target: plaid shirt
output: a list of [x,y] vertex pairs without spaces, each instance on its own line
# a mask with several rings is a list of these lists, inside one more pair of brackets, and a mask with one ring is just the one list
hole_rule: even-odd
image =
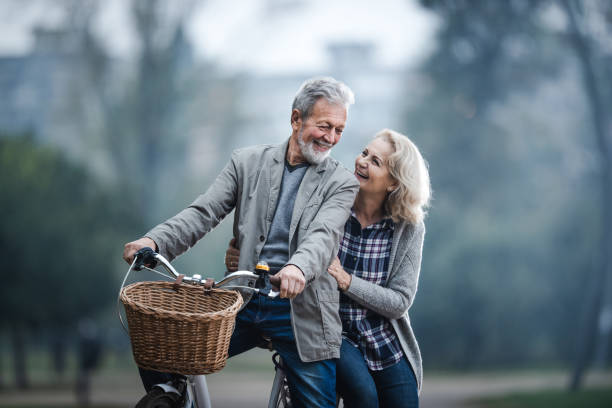
[[[338,256],[341,264],[346,272],[360,278],[377,285],[384,285],[388,275],[389,264],[394,226],[392,219],[384,219],[363,229],[353,213],[345,225],[345,229]],[[395,364],[401,360],[403,353],[396,335],[390,324],[389,320],[357,303],[342,293],[340,299],[340,315],[343,327],[343,335],[348,341],[361,350],[370,370],[382,370]]]

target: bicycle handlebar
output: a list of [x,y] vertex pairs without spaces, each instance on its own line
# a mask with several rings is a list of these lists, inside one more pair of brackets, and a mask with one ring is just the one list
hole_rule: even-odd
[[[245,289],[260,293],[273,298],[278,296],[279,292],[274,290],[267,285],[261,283],[263,278],[262,276],[249,271],[236,271],[226,276],[218,282],[214,282],[213,287],[231,289]],[[178,278],[179,274],[167,260],[161,255],[149,247],[145,247],[136,252],[132,265],[128,273],[133,269],[138,271],[144,268],[150,270],[158,265],[162,266],[170,275],[170,277]],[[206,279],[202,279],[201,275],[196,274],[190,277],[185,276],[182,282],[200,285],[205,285]],[[278,288],[280,287],[280,278],[273,276],[269,276],[269,282]],[[237,283],[230,284],[232,281],[242,280],[247,282],[240,284]]]
[[[213,283],[213,288],[218,288],[253,291],[272,298],[278,297],[279,292],[265,283],[265,277],[269,278],[269,283],[280,289],[280,278],[275,276],[265,275],[259,275],[249,271],[236,271],[226,276],[219,281]],[[117,299],[117,310],[121,324],[127,333],[127,328],[124,323],[120,311],[120,295],[129,275],[132,270],[140,270],[145,269],[159,274],[167,278],[174,279],[178,278],[180,275],[169,262],[161,255],[149,247],[145,247],[136,252],[134,259],[127,272],[120,287]],[[207,279],[202,279],[201,275],[195,274],[192,277],[184,276],[181,282],[185,283],[204,286],[206,283]],[[166,274],[160,272],[154,269],[158,264],[166,270]]]

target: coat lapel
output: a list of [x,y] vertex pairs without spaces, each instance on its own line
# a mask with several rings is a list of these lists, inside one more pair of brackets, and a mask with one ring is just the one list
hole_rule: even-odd
[[269,199],[266,217],[267,227],[268,231],[273,218],[280,191],[284,169],[285,158],[289,140],[286,141],[286,142],[278,146],[275,153],[273,155],[273,159],[271,165],[262,170],[265,176],[264,179],[267,185],[264,185],[264,191],[269,191]]

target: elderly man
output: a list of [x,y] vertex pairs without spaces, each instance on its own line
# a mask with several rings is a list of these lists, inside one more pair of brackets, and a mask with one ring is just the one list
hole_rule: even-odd
[[[230,343],[229,355],[233,356],[256,346],[262,336],[269,337],[286,364],[292,399],[296,407],[335,407],[335,359],[339,357],[341,341],[341,324],[338,313],[338,294],[336,282],[326,271],[337,251],[340,236],[359,186],[353,175],[328,155],[331,148],[339,142],[347,119],[348,108],[354,101],[353,93],[346,85],[331,78],[316,78],[304,82],[295,97],[291,114],[292,135],[282,145],[262,145],[235,150],[229,162],[210,188],[182,212],[148,232],[145,237],[125,245],[124,260],[131,262],[136,251],[146,246],[153,247],[170,260],[187,250],[235,209],[234,229],[235,245],[241,249],[238,268],[242,270],[253,270],[258,261],[265,260],[280,279],[280,299],[271,299],[254,294],[236,318],[236,327]],[[160,381],[157,372],[141,372],[146,388]]]

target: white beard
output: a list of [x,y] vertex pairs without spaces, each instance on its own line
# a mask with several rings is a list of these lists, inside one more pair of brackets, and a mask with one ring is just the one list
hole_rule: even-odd
[[331,148],[323,152],[316,151],[313,145],[315,141],[311,141],[307,143],[303,141],[303,128],[298,135],[297,141],[300,148],[302,154],[307,161],[311,164],[319,164],[325,160],[330,154]]

